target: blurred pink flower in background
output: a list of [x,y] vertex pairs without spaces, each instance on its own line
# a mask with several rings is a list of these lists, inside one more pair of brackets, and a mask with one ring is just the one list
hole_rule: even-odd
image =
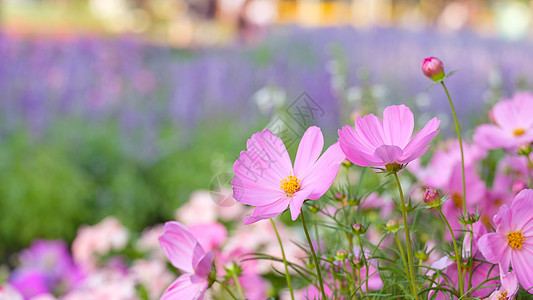
[[242,218],[248,210],[244,207],[236,202],[231,195],[232,191],[224,189],[216,192],[211,191],[201,190],[194,192],[191,196],[188,202],[181,206],[176,212],[176,219],[186,225],[190,225],[202,223],[210,223],[215,222],[219,219],[225,221],[229,221]]
[[496,232],[486,234],[481,237],[478,244],[480,250],[483,254],[487,261],[494,264],[498,263],[503,273],[507,273],[511,265],[521,285],[527,290],[533,287],[533,279],[531,271],[533,267],[533,190],[527,189],[520,192],[514,199],[510,207],[503,205],[493,220],[496,225]]
[[168,270],[165,262],[157,260],[151,260],[139,259],[134,261],[132,268],[130,270],[135,281],[143,285],[146,289],[148,293],[149,299],[158,299],[166,288],[167,288],[174,279],[175,275]]
[[150,228],[145,229],[142,233],[140,237],[135,244],[135,248],[139,251],[149,253],[150,257],[158,260],[165,261],[166,259],[165,255],[160,246],[158,238],[163,234],[164,230],[164,224],[160,224],[154,226]]
[[7,285],[0,285],[0,300],[23,300],[23,298],[21,294],[9,284],[5,284]]
[[[442,211],[447,218],[453,230],[459,233],[462,228],[459,218],[463,213],[462,187],[463,187],[462,181],[461,166],[460,164],[456,164],[449,179],[448,185],[441,188],[448,194],[449,199],[445,201],[442,207]],[[472,166],[465,167],[467,209],[471,210],[476,208],[476,205],[480,204],[485,197],[486,193],[486,186],[476,173]],[[447,230],[446,235],[448,239],[452,239],[450,234]]]
[[99,223],[93,226],[85,226],[78,229],[78,233],[72,245],[72,249],[74,260],[83,267],[87,269],[95,268],[97,255],[103,255],[113,250],[122,250],[126,245],[129,238],[129,232],[115,217],[107,217]]
[[161,299],[202,299],[208,287],[209,282],[208,278],[214,259],[214,255],[212,251],[206,252],[201,245],[185,226],[177,222],[167,222],[164,226],[164,233],[159,239],[161,246],[172,265],[181,271],[182,273],[167,289],[164,293]]
[[222,224],[218,223],[209,223],[205,224],[198,224],[190,226],[188,228],[190,232],[198,241],[205,251],[212,251],[218,249],[221,245],[226,240],[227,236],[227,230]]
[[125,274],[123,270],[107,267],[105,268],[101,268],[90,273],[87,278],[83,281],[82,285],[72,292],[66,295],[61,299],[66,300],[92,300],[96,299],[117,300],[134,300],[138,299],[135,287],[136,283],[132,275],[128,274]]
[[484,124],[477,127],[473,138],[475,143],[486,149],[511,148],[515,148],[525,144],[533,142],[533,94],[524,92],[514,94],[512,98],[498,102],[491,110],[495,124]]
[[412,137],[414,126],[414,117],[410,109],[403,104],[386,107],[383,113],[383,122],[373,114],[370,114],[355,120],[355,129],[350,126],[345,126],[338,131],[340,145],[343,151],[351,162],[360,166],[368,166],[384,168],[388,165],[401,165],[406,164],[418,158],[424,154],[429,147],[428,143],[439,133],[438,127],[441,121],[435,118],[431,119],[421,131],[416,136]]
[[[429,163],[426,167],[422,167],[418,160],[409,165],[408,169],[412,172],[423,182],[425,186],[443,189],[448,184],[453,171],[457,165],[461,163],[460,149],[458,140],[454,139],[455,140],[449,140],[442,144],[439,144],[439,148],[435,152]],[[473,166],[487,156],[487,151],[479,147],[475,144],[471,144],[463,142],[463,147],[464,153],[465,167]]]
[[254,134],[247,142],[247,150],[241,152],[240,156],[234,164],[234,171],[236,176],[232,181],[234,198],[244,204],[256,206],[252,214],[245,219],[244,224],[250,224],[263,219],[267,219],[277,216],[289,206],[292,220],[296,220],[300,213],[301,206],[306,199],[315,200],[319,198],[328,190],[336,176],[339,167],[345,157],[337,142],[331,146],[321,155],[324,145],[324,139],[320,128],[311,125],[306,131],[300,142],[293,167],[288,153],[282,140],[267,129]]

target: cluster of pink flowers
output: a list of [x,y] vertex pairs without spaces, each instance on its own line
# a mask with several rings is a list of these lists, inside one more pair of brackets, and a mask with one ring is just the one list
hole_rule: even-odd
[[[147,230],[136,240],[116,219],[108,218],[95,226],[80,228],[72,247],[72,257],[64,243],[40,240],[20,254],[20,266],[10,274],[8,284],[0,288],[0,299],[140,299],[141,290],[148,299],[241,299],[258,300],[279,296],[283,299],[348,299],[366,295],[394,297],[427,297],[433,299],[513,299],[519,293],[533,293],[533,189],[528,189],[533,183],[533,94],[519,92],[512,99],[499,102],[490,112],[491,123],[476,127],[472,141],[452,140],[441,142],[427,164],[420,161],[439,132],[440,121],[433,117],[415,134],[414,115],[406,105],[392,105],[384,109],[382,119],[372,114],[355,119],[355,127],[345,126],[339,130],[337,141],[323,151],[325,142],[320,128],[311,125],[303,134],[293,162],[282,139],[267,129],[253,134],[233,166],[232,190],[198,191],[176,213],[176,220]],[[444,86],[445,73],[440,60],[428,57],[422,64],[424,74]],[[492,181],[482,174],[484,162],[493,150],[499,150],[502,158],[497,161]],[[377,186],[365,191],[365,170],[353,166],[372,167],[371,181]],[[389,178],[395,178],[400,200],[398,205],[396,193],[388,190]],[[305,219],[309,213],[313,213],[313,240],[309,234]],[[306,239],[292,226],[299,218],[302,224]],[[272,283],[285,274],[287,289]],[[410,200],[404,201],[403,184]],[[405,239],[398,237],[401,229],[405,234]],[[282,216],[287,211],[290,218]]]

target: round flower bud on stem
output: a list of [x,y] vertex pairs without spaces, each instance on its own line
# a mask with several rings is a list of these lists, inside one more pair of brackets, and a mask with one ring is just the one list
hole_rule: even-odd
[[443,64],[438,58],[434,57],[428,57],[423,60],[422,65],[422,70],[425,76],[426,76],[436,82],[441,80],[445,78],[444,67],[443,69]]
[[423,197],[423,201],[429,206],[435,208],[433,207],[438,207],[441,203],[441,198],[440,194],[437,189],[432,188],[428,188],[425,192]]

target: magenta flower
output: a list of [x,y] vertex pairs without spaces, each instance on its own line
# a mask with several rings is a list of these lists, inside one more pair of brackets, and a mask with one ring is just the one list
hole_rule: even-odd
[[512,99],[502,101],[496,104],[491,111],[495,124],[484,124],[477,127],[473,138],[475,143],[486,149],[510,148],[514,148],[524,144],[533,142],[533,110],[533,94],[529,93],[516,93]]
[[372,114],[367,115],[362,118],[355,119],[355,129],[349,126],[344,127],[338,131],[340,146],[350,161],[356,165],[363,166],[384,167],[388,170],[408,163],[423,155],[429,147],[428,143],[439,133],[438,127],[441,121],[435,118],[429,121],[421,131],[412,138],[414,123],[414,118],[412,113],[409,108],[404,105],[395,105],[385,108],[383,115],[383,123],[379,118]]
[[162,248],[172,265],[179,269],[182,273],[167,289],[161,298],[162,300],[169,299],[192,299],[196,300],[203,299],[206,290],[207,290],[209,283],[208,277],[210,273],[214,258],[213,251],[206,252],[195,238],[186,227],[177,222],[167,222],[164,226],[164,233],[159,237],[159,241]]
[[533,190],[527,189],[520,192],[514,199],[510,207],[503,205],[493,220],[496,226],[496,232],[486,234],[481,237],[478,243],[479,249],[488,262],[499,263],[503,273],[507,273],[511,265],[521,285],[527,290],[533,287],[533,278],[531,271],[533,268]]
[[319,198],[328,190],[336,176],[339,166],[345,158],[337,142],[331,146],[320,156],[324,143],[322,132],[318,127],[312,126],[307,129],[299,145],[293,167],[288,153],[281,139],[266,129],[253,135],[247,142],[247,151],[242,151],[234,166],[236,176],[232,181],[234,198],[244,204],[256,206],[252,214],[245,219],[244,224],[249,224],[264,219],[268,219],[276,216],[282,212],[289,206],[291,212],[292,220],[296,220],[300,213],[301,206],[306,199],[315,200]]
[[423,60],[422,65],[422,70],[425,76],[435,81],[438,81],[444,79],[445,75],[444,71],[443,64],[438,58],[434,57],[428,57]]

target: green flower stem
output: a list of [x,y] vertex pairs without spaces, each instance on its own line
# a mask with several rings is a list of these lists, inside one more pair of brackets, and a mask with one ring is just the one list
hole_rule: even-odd
[[[454,119],[457,134],[460,148],[461,162],[462,186],[462,197],[463,215],[465,216],[467,215],[466,196],[466,183],[465,170],[464,153],[462,140],[460,127],[453,103],[447,88],[443,81],[440,82],[447,96],[452,112]],[[467,230],[467,226],[465,224],[463,229]],[[460,285],[462,284],[463,280],[460,278]],[[472,245],[470,248],[470,252],[472,252]],[[461,253],[456,251],[456,253]],[[460,291],[463,293],[463,290]],[[453,231],[452,234],[453,237]],[[455,238],[454,241],[455,243]]]
[[369,266],[368,262],[364,253],[364,250],[360,236],[359,232],[357,235],[358,242],[360,246],[361,256],[362,254],[364,264],[366,268],[365,276],[366,275],[365,279],[366,291],[368,291],[368,286]]
[[239,280],[237,274],[234,272],[232,272],[232,278],[233,278],[238,291],[242,297],[242,299],[246,299],[245,295]]
[[354,295],[355,293],[354,287],[356,286],[356,283],[354,282],[355,278],[352,278],[352,280],[350,280],[350,272],[348,270],[346,262],[346,259],[344,259],[343,262],[345,272],[347,275],[347,279],[349,283],[349,289],[351,294]]
[[400,250],[401,257],[404,267],[406,275],[410,274],[409,273],[408,266],[407,268],[407,263],[405,258],[405,254],[403,250],[403,246],[402,246],[398,236],[396,232],[394,232],[394,235],[398,246],[399,252]]
[[460,148],[461,161],[462,183],[462,197],[463,215],[467,215],[466,198],[466,185],[465,168],[464,155],[462,139],[461,135],[460,126],[458,120],[453,103],[450,96],[447,88],[443,81],[440,82],[443,87],[447,96],[452,112],[454,119],[457,134]]
[[273,219],[270,219],[272,225],[275,231],[276,235],[281,251],[285,269],[285,275],[287,284],[290,292],[291,298],[293,300],[294,300],[294,293],[292,287],[288,266],[285,253],[284,250],[281,239],[278,232],[277,228]]
[[214,282],[216,282],[220,284],[223,288],[232,298],[233,299],[235,300],[239,300],[226,285],[222,282],[218,280],[214,280]]
[[418,296],[413,269],[413,264],[412,251],[410,243],[411,241],[407,221],[407,214],[404,199],[403,193],[400,182],[396,171],[392,174],[394,174],[397,184],[400,196],[401,203],[401,207],[405,234],[407,250],[408,266],[409,272],[409,276],[411,283],[411,288],[414,298],[418,300]]
[[[440,207],[437,207],[437,209],[449,230],[452,237],[453,244],[454,248],[456,261],[458,269],[458,277],[459,285],[461,296],[464,296],[464,281],[462,275],[462,271],[461,258],[462,254],[459,250],[457,246],[456,240],[451,226],[447,219],[443,213]],[[471,241],[473,238],[473,236],[471,236]]]
[[321,293],[324,300],[327,299],[324,288],[322,280],[320,264],[318,260],[312,244],[312,242],[306,225],[305,218],[303,210],[301,210],[301,216],[303,228],[309,245],[310,249],[315,265],[318,281]]

